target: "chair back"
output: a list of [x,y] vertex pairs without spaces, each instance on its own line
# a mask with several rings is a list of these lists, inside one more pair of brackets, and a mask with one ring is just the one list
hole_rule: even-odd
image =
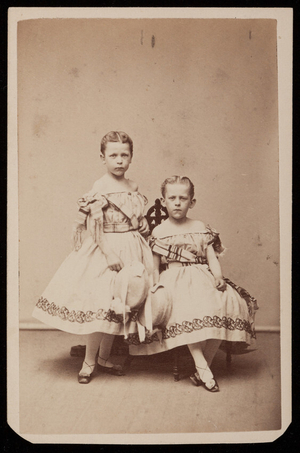
[[168,217],[167,209],[161,205],[161,201],[157,198],[154,205],[150,207],[145,216],[149,226],[151,234],[154,228],[162,223],[162,221],[166,220]]

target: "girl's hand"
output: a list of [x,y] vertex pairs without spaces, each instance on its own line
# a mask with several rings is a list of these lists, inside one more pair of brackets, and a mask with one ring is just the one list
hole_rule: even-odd
[[220,291],[222,291],[222,292],[226,290],[226,285],[225,281],[221,278],[216,278],[218,279],[215,279],[216,284],[216,288]]
[[138,230],[140,234],[144,235],[148,235],[150,230],[149,231],[149,226],[147,221],[145,217],[143,217],[139,223],[139,225]]
[[122,261],[115,253],[111,252],[106,257],[107,262],[108,266],[109,269],[115,271],[119,272],[123,267],[124,265]]

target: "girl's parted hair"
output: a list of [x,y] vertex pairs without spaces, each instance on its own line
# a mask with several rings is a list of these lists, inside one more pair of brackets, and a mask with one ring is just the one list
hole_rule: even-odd
[[103,155],[105,154],[106,147],[108,142],[118,142],[126,144],[126,143],[129,144],[131,155],[133,155],[133,142],[131,138],[125,132],[119,131],[112,131],[108,133],[102,138],[101,143],[100,150]]
[[185,176],[181,176],[175,175],[173,176],[168,178],[162,183],[161,187],[161,191],[163,198],[165,198],[166,188],[167,184],[183,184],[189,187],[189,194],[192,200],[194,197],[194,185],[191,180],[187,177]]

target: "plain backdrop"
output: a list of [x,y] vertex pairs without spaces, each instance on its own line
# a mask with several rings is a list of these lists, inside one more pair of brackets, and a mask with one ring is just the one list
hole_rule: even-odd
[[134,141],[133,161],[127,175],[138,182],[140,191],[149,199],[149,208],[160,194],[160,184],[166,177],[176,174],[189,176],[195,184],[197,204],[190,213],[191,217],[200,219],[219,231],[227,251],[221,262],[224,275],[245,288],[258,299],[257,325],[278,327],[280,322],[279,279],[279,198],[278,101],[276,47],[276,19],[37,19],[18,22],[18,114],[20,315],[20,322],[35,322],[31,315],[35,304],[58,267],[71,250],[71,228],[77,209],[77,201],[106,171],[99,158],[99,144],[102,136],[111,130],[124,130]]

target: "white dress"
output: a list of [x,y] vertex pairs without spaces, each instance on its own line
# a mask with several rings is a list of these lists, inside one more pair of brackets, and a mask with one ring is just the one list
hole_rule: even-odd
[[[32,315],[39,320],[51,326],[64,331],[76,334],[87,334],[95,332],[103,332],[116,335],[124,335],[123,315],[115,313],[111,306],[113,295],[113,287],[117,272],[108,268],[106,258],[97,244],[99,235],[103,234],[109,247],[122,261],[125,265],[137,260],[144,265],[148,275],[152,275],[152,253],[148,244],[138,231],[138,225],[144,213],[146,198],[138,192],[121,192],[106,194],[95,193],[91,191],[78,201],[79,207],[78,217],[75,223],[79,244],[81,240],[81,231],[89,227],[91,234],[84,240],[80,249],[72,252],[61,265],[38,301]],[[133,310],[126,319],[126,330],[130,332],[137,332],[137,311]]]
[[[203,231],[185,234],[180,234],[159,238],[152,238],[152,248],[157,253],[164,248],[166,252],[161,261],[166,263],[166,269],[161,272],[159,282],[165,289],[167,303],[172,305],[170,318],[165,327],[161,329],[161,334],[148,335],[144,342],[140,342],[138,336],[134,334],[129,337],[130,354],[134,355],[158,353],[182,345],[195,343],[209,339],[215,339],[241,343],[245,346],[250,345],[255,336],[254,320],[255,312],[258,308],[257,301],[244,289],[236,285],[226,278],[227,288],[223,293],[216,288],[215,280],[208,266],[206,258],[207,245],[212,243],[217,255],[224,250],[217,232],[208,227]],[[191,252],[192,262],[183,264],[182,249]],[[172,265],[175,261],[176,265]]]

